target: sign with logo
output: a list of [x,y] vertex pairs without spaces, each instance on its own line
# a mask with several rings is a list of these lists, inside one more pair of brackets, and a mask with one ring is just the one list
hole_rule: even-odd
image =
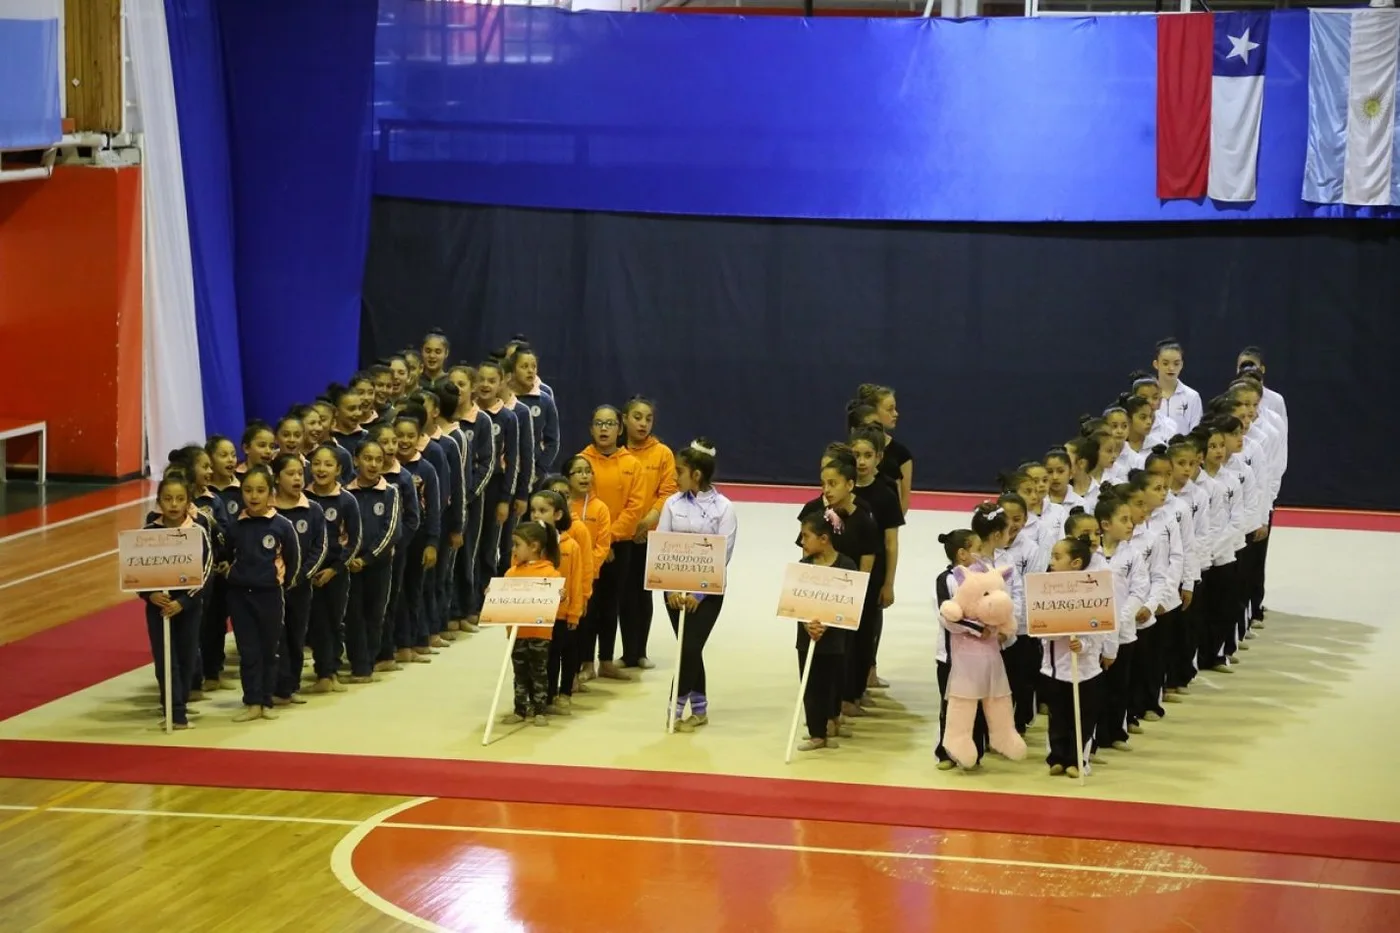
[[491,579],[480,615],[479,624],[499,626],[523,625],[528,626],[552,626],[555,621],[565,582],[563,577],[500,577]]
[[1035,573],[1025,576],[1025,592],[1028,632],[1032,637],[1050,637],[1085,634],[1105,634],[1116,630],[1116,603],[1111,569],[1086,572]]
[[857,630],[870,577],[868,573],[810,564],[794,563],[787,566],[783,580],[777,612],[777,616],[805,621],[815,621],[829,627]]
[[119,567],[120,589],[124,592],[195,589],[203,585],[205,532],[197,526],[190,527],[146,529],[121,532],[119,536]]
[[668,591],[709,594],[723,594],[725,590],[727,539],[721,535],[662,532],[653,532],[648,534],[647,543],[645,589],[651,591]]

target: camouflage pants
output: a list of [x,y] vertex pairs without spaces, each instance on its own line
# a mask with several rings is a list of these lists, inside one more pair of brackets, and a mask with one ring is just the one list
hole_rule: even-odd
[[512,658],[514,673],[514,707],[517,714],[523,716],[542,715],[548,702],[547,687],[547,668],[550,640],[542,638],[517,638],[512,650]]

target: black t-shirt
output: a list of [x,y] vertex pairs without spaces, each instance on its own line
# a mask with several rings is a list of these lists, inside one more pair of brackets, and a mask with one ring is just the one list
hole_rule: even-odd
[[[861,556],[874,555],[878,564],[884,549],[883,535],[870,512],[857,498],[854,511],[848,514],[838,510],[843,526],[842,530],[836,533],[832,540],[833,546],[840,554],[850,557],[855,563],[854,569],[858,570]],[[799,514],[799,521],[805,520],[810,514],[823,512],[826,508],[823,498],[819,496],[804,505]],[[871,587],[879,590],[872,578]],[[800,547],[800,529],[798,543]]]
[[877,468],[878,473],[893,480],[897,487],[902,477],[902,468],[905,463],[912,461],[913,457],[908,448],[896,439],[888,438],[886,444],[883,457]]
[[[816,655],[843,654],[847,648],[848,640],[853,633],[849,630],[827,627],[816,644]],[[845,554],[838,552],[836,562],[830,566],[843,570],[858,571],[857,562]],[[796,646],[799,651],[805,651],[811,640],[802,622],[798,621],[797,626],[797,637]],[[800,562],[804,564],[815,564],[812,558],[804,556]]]
[[880,546],[876,553],[867,600],[878,598],[879,590],[884,586],[887,572],[887,556],[884,544],[885,532],[890,529],[902,527],[906,522],[900,503],[897,489],[884,477],[877,475],[873,482],[866,486],[857,486],[854,491],[857,502],[871,514],[879,534]]

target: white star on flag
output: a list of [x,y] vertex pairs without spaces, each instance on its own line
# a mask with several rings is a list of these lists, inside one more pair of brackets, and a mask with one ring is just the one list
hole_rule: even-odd
[[1238,57],[1246,64],[1248,64],[1250,51],[1259,48],[1259,43],[1250,41],[1250,29],[1246,28],[1241,37],[1227,36],[1232,46],[1231,51],[1227,54],[1226,59]]

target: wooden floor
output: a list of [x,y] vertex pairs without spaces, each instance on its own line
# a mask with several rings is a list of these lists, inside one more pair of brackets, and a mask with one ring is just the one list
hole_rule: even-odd
[[[746,774],[771,781],[779,773],[743,757],[769,745],[764,717],[748,718],[736,706],[769,699],[740,680],[724,684],[724,717],[690,747],[625,737],[596,764],[650,770],[648,788],[666,787],[665,754],[677,769],[675,808],[658,808],[638,785],[594,788],[590,806],[346,793],[0,778],[0,906],[0,930],[137,933],[180,928],[214,931],[575,930],[798,931],[837,929],[886,933],[973,928],[1034,933],[1328,931],[1391,933],[1400,928],[1400,862],[1263,853],[1243,834],[1210,847],[940,829],[852,819],[839,805],[798,818],[701,812],[706,775]],[[140,523],[144,488],[132,487],[85,502],[54,505],[47,515],[0,517],[0,646],[120,605],[113,550],[117,531]],[[304,749],[325,755],[321,786],[355,786],[360,768],[341,745],[381,727],[358,711],[376,703],[390,723],[433,696],[440,712],[414,726],[400,755],[477,756],[480,716],[442,688],[477,678],[481,649],[455,647],[415,677],[328,699],[344,705],[300,708],[258,732],[229,730],[215,705],[176,750],[228,755]],[[1278,623],[1275,645],[1259,644],[1253,690],[1213,710],[1262,731],[1317,728],[1329,715],[1390,689],[1369,655],[1395,651],[1395,641],[1352,604],[1324,634],[1298,623]],[[1251,757],[1271,761],[1255,798],[1278,812],[1397,819],[1393,743],[1352,755],[1346,769],[1276,768],[1267,735],[1245,743]],[[115,748],[130,762],[167,755],[162,737],[124,716],[94,715],[149,693],[149,676],[136,672],[0,724],[0,775],[22,739],[92,742],[93,757]],[[857,754],[806,768],[817,781],[890,781],[913,790],[947,778],[926,768],[927,696],[914,661],[894,664],[907,714],[892,711],[863,764]],[[647,711],[665,686],[661,675],[589,718],[496,742],[480,767],[514,762],[544,774],[601,749],[597,722],[653,725]],[[1238,765],[1228,748],[1201,749],[1195,773],[1171,771],[1171,781],[1145,764],[1106,765],[1098,793],[1109,802],[1192,796],[1211,786],[1213,768],[1228,786]],[[985,779],[1001,792],[1071,794],[1069,783],[1035,778],[1035,764],[993,763]],[[1393,551],[1395,535],[1334,542],[1338,532],[1296,530],[1295,553]],[[911,545],[901,575],[901,601],[917,613],[927,594],[915,591],[932,559]],[[1323,609],[1306,581],[1278,587],[1279,609],[1313,616]],[[170,782],[211,783],[220,775],[171,767]],[[766,515],[745,509],[746,545],[754,547]],[[1201,721],[1173,726],[1199,741],[1211,713],[1201,707]],[[1279,567],[1294,566],[1288,534],[1280,533]],[[1352,788],[1335,803],[1322,800],[1330,780]],[[1361,606],[1382,606],[1380,590],[1353,596]],[[933,533],[932,518],[920,515],[914,535]],[[1139,753],[1163,763],[1168,743]]]

